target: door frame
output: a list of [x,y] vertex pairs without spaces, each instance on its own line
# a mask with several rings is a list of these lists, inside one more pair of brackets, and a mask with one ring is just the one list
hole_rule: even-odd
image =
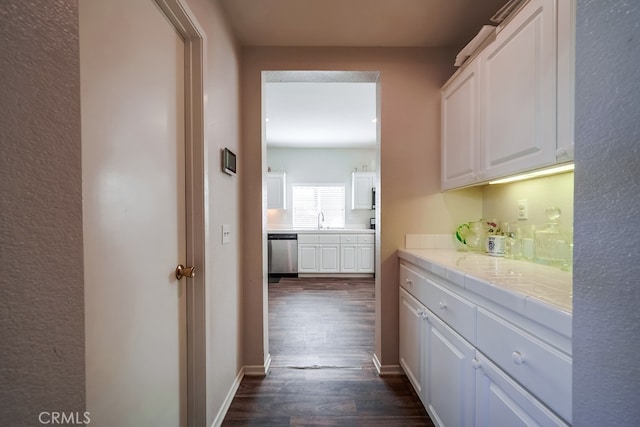
[[180,398],[186,400],[187,426],[206,426],[206,352],[205,239],[206,234],[205,223],[205,180],[207,173],[205,165],[204,124],[204,86],[206,41],[205,34],[184,0],[154,0],[182,38],[184,42],[185,51],[185,90],[185,200],[186,222],[186,265],[196,266],[197,272],[194,278],[185,281],[186,300],[187,349],[186,353],[187,377],[187,395]]

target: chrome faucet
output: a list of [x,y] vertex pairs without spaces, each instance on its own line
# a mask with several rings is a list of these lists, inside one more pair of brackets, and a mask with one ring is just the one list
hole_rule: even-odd
[[323,212],[319,212],[318,215],[318,229],[324,228],[323,227],[323,223],[325,220],[325,218]]

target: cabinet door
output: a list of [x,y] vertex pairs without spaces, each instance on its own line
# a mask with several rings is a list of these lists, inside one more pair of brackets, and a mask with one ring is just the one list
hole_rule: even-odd
[[375,172],[354,172],[352,175],[352,209],[372,209],[373,204],[372,195],[372,190],[374,186],[375,178]]
[[495,40],[481,54],[483,77],[483,156],[483,180],[533,169],[555,163],[556,151],[556,77],[557,73],[556,46],[556,17],[555,0],[531,0],[497,35]]
[[266,177],[267,191],[267,209],[286,209],[286,202],[285,193],[286,189],[285,184],[285,173],[278,173],[274,172],[272,173],[268,173]]
[[357,270],[357,245],[353,244],[341,244],[341,261],[340,259],[341,272],[346,273],[355,273]]
[[429,329],[428,348],[426,352],[426,374],[428,378],[428,392],[427,409],[434,423],[439,426],[473,426],[475,422],[475,374],[472,363],[475,356],[475,348],[438,318],[427,310]]
[[443,89],[441,101],[441,127],[442,131],[441,142],[441,185],[443,190],[459,187],[474,183],[476,179],[476,165],[479,154],[477,147],[481,146],[478,136],[480,135],[478,110],[480,90],[479,67],[479,60],[474,59],[458,76]]
[[423,318],[426,308],[408,293],[404,289],[400,289],[399,324],[399,358],[401,366],[421,400],[426,406],[423,366],[422,368],[423,352],[423,347],[425,347],[428,336],[424,333],[426,323]]
[[576,0],[566,0],[558,2],[558,50],[557,54],[558,64],[557,91],[558,89],[557,112],[557,145],[556,162],[561,163],[574,160],[574,127],[575,107],[574,103],[575,95],[575,42],[576,20]]
[[340,245],[336,243],[337,244],[323,244],[319,245],[319,272],[325,273],[328,272],[340,272]]
[[358,245],[357,250],[357,272],[362,273],[373,273],[375,270],[375,266],[374,262],[375,258],[374,253],[374,245]]
[[314,244],[298,244],[298,272],[303,273],[315,273],[319,271],[318,266],[318,245]]
[[476,355],[476,406],[475,413],[477,427],[508,426],[512,427],[525,426],[567,426],[565,422],[559,418],[529,393],[480,353]]

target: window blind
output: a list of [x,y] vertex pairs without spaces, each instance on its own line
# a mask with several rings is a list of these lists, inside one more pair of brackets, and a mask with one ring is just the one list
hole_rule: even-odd
[[292,190],[293,227],[303,229],[316,229],[318,226],[318,216],[321,211],[324,216],[324,226],[334,228],[344,228],[345,224],[345,187],[338,185],[293,185]]

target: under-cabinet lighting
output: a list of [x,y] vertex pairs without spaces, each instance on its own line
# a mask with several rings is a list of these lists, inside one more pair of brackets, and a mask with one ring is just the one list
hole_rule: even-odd
[[528,173],[513,176],[501,179],[490,181],[489,184],[500,184],[514,182],[545,176],[553,175],[574,170],[574,164],[572,163],[570,164],[564,165],[547,169],[540,170]]

